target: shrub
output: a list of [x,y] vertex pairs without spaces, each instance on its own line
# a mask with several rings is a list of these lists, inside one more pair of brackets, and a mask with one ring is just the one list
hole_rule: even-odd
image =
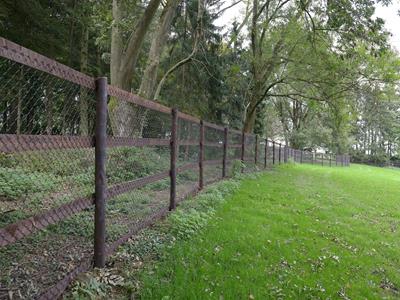
[[230,175],[231,177],[235,177],[242,173],[241,172],[242,168],[245,168],[245,164],[240,160],[234,160],[232,164],[231,171],[230,170]]

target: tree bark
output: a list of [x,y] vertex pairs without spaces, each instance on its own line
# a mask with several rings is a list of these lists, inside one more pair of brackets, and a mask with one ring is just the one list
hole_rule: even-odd
[[162,13],[160,19],[159,25],[153,37],[148,57],[147,64],[141,83],[139,90],[139,95],[140,95],[151,100],[154,96],[160,58],[162,54],[168,39],[168,34],[178,5],[181,0],[169,0],[164,8]]
[[[120,29],[120,24],[122,20],[122,14],[121,0],[113,0],[112,12],[113,16],[113,21],[111,37],[111,62],[110,66],[111,84],[125,90],[130,91],[135,68],[140,51],[142,48],[143,42],[159,6],[161,0],[150,0],[141,18],[132,32],[127,44],[125,50]],[[109,111],[112,130],[114,135],[119,136],[136,136],[140,135],[143,127],[140,108],[134,106],[125,101],[121,101],[117,99],[111,98],[109,105]]]

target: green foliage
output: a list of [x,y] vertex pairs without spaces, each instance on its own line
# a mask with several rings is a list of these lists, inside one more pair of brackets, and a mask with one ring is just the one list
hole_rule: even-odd
[[196,197],[195,201],[186,201],[179,207],[175,213],[168,217],[167,222],[171,234],[172,234],[179,239],[187,239],[198,232],[207,225],[208,221],[213,217],[216,208],[226,201],[227,197],[240,187],[237,181],[229,180],[218,184],[209,188],[203,193]]
[[235,177],[239,175],[240,174],[242,169],[245,168],[245,164],[240,160],[234,160],[232,164],[232,166],[230,170],[230,175],[231,177]]
[[56,189],[60,181],[58,179],[43,173],[36,172],[32,172],[19,168],[6,168],[0,167],[0,195],[6,198],[2,200],[15,200],[24,196],[34,193],[44,192],[48,192]]
[[107,175],[110,179],[111,183],[116,182],[122,182],[158,173],[169,169],[169,154],[167,150],[163,149],[147,148],[125,147],[120,147],[117,149],[110,149],[108,152],[108,157],[106,171],[107,169]]
[[20,210],[14,210],[16,211],[12,211],[5,213],[1,213],[0,216],[0,226],[3,227],[7,225],[15,222],[19,220],[23,219],[27,217],[27,214],[24,212]]
[[74,300],[92,300],[99,299],[99,297],[105,297],[108,287],[107,285],[101,282],[94,277],[90,277],[87,281],[82,281],[78,282],[73,286],[71,296],[70,298]]
[[193,235],[199,232],[207,223],[209,219],[213,216],[214,212],[212,209],[209,209],[207,213],[205,212],[200,212],[194,209],[186,211],[179,210],[168,218],[168,222],[170,226],[171,233],[179,239],[188,239]]

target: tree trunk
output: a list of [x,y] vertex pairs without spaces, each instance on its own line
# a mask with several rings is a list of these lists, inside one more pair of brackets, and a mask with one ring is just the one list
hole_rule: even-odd
[[256,107],[253,103],[255,102],[253,101],[252,100],[249,106],[246,111],[245,118],[243,126],[243,131],[246,133],[251,133],[253,132],[256,118]]
[[[113,21],[111,39],[111,62],[110,66],[111,84],[127,91],[131,91],[131,85],[137,60],[145,37],[149,29],[151,23],[156,13],[161,0],[151,0],[147,6],[143,15],[136,26],[129,39],[125,51],[123,51],[124,46],[122,40],[122,36],[120,30],[120,24],[122,20],[121,0],[113,0],[112,12],[113,16]],[[125,101],[111,98],[109,105],[110,120],[113,134],[117,136],[137,136],[141,134],[143,126],[143,119],[141,116],[143,110]]]
[[162,13],[160,19],[159,25],[153,37],[148,57],[147,64],[141,83],[139,90],[139,95],[149,99],[153,99],[155,91],[158,69],[161,55],[165,47],[168,37],[169,30],[176,11],[177,6],[181,0],[169,0],[164,8]]

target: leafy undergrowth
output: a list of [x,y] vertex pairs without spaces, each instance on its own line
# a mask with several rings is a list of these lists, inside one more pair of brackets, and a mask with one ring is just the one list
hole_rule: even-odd
[[[232,197],[214,196],[219,194],[218,189],[186,203],[162,225],[144,232],[121,249],[113,259],[109,269],[79,282],[73,289],[74,298],[100,297],[88,287],[97,286],[104,298],[128,299],[132,296],[143,299],[383,299],[400,299],[400,238],[400,204],[398,200],[400,189],[400,171],[354,165],[350,168],[323,167],[307,165],[285,165],[256,179],[245,179]],[[206,208],[212,203],[212,209],[203,210],[203,203]]]
[[[128,298],[133,296],[137,296],[140,289],[140,283],[138,279],[143,270],[144,266],[151,265],[165,257],[169,250],[178,242],[188,240],[200,232],[215,215],[218,207],[220,207],[239,187],[241,176],[235,175],[234,179],[226,180],[215,184],[207,188],[197,196],[186,200],[180,204],[176,211],[171,214],[162,222],[151,228],[145,229],[127,243],[120,247],[118,252],[110,258],[106,269],[102,270],[96,270],[82,275],[65,296],[65,298],[69,299]],[[242,176],[256,178],[256,174]]]
[[[64,151],[28,152],[12,155],[0,155],[0,228],[75,199],[79,196],[90,195],[93,191],[92,150],[69,149]],[[16,242],[0,249],[0,298],[5,294],[27,299],[35,299],[80,264],[81,260],[91,256],[93,249],[94,211],[92,207]],[[133,225],[154,212],[169,205],[169,177],[155,183],[108,199],[106,207],[107,233],[107,245],[112,243],[126,233]],[[145,147],[136,149],[114,148],[110,150],[107,168],[108,184],[111,185],[168,170],[169,166],[169,153],[162,149]],[[190,169],[177,175],[177,196],[184,195],[196,187],[198,180],[198,169]],[[219,168],[207,168],[206,178],[216,178],[222,174]],[[177,160],[180,165],[188,163],[190,158],[183,155]]]

